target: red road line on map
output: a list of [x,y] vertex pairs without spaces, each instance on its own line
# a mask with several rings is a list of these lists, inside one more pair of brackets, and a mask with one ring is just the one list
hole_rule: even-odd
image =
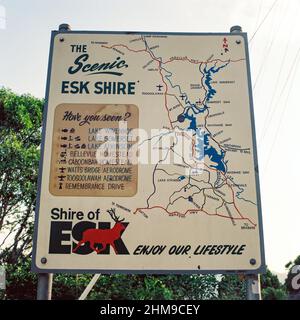
[[171,212],[170,212],[165,208],[157,205],[152,207],[146,208],[137,208],[134,213],[135,215],[137,211],[142,210],[150,210],[158,208],[163,210],[170,215],[175,215],[180,216],[184,215],[185,217],[188,212],[203,212],[208,215],[211,216],[217,216],[233,220],[246,220],[250,222],[253,226],[257,226],[248,218],[240,217],[241,218],[236,218],[218,214],[211,214],[206,211],[202,209],[190,209],[186,210],[183,214],[177,211]]
[[244,58],[243,58],[235,60],[226,60],[216,59],[204,61],[192,61],[194,60],[187,57],[183,59],[179,58],[170,59],[165,62],[162,62],[162,64],[165,64],[170,63],[174,61],[187,61],[194,64],[210,63],[219,62],[225,63],[228,62],[238,62],[246,59]]
[[147,52],[146,49],[135,50],[128,47],[128,46],[121,44],[117,44],[110,46],[102,45],[102,47],[109,49],[111,49],[115,47],[122,46],[120,47],[125,47],[127,50],[138,53],[139,52]]
[[167,99],[168,87],[166,82],[165,81],[161,71],[160,65],[161,61],[159,60],[150,53],[152,52],[150,52],[145,49],[136,50],[132,49],[125,45],[121,44],[115,44],[117,45],[107,46],[103,45],[101,46],[110,49],[114,47],[120,46],[125,48],[130,51],[137,53],[141,52],[145,52],[149,54],[152,59],[158,62],[159,67],[159,71],[162,81],[163,82],[165,87],[164,96],[164,104],[166,109],[170,124],[171,128],[174,129],[170,116],[170,112],[167,105]]

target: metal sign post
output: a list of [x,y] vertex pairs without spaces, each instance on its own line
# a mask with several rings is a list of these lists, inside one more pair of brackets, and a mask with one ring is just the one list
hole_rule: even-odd
[[254,274],[252,275],[248,275],[246,276],[247,286],[247,300],[261,300],[261,292],[260,275],[258,274]]
[[[245,280],[248,283],[246,284],[247,290],[247,300],[261,300],[261,289],[260,278],[260,274],[252,274],[250,275],[246,275]],[[231,27],[230,30],[231,33],[238,33],[242,32],[242,28],[240,26],[236,25]]]
[[37,300],[51,300],[52,292],[52,288],[53,274],[49,273],[39,273],[38,276],[37,298]]

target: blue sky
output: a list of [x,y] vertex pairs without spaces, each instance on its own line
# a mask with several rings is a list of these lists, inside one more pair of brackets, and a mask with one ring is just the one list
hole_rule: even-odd
[[[250,54],[254,95],[254,103],[261,179],[262,201],[267,263],[273,271],[283,272],[285,263],[300,254],[299,228],[300,224],[299,187],[300,174],[297,161],[300,157],[298,120],[300,116],[298,89],[300,78],[300,41],[299,0],[210,0],[160,1],[112,0],[108,1],[50,0],[0,0],[0,85],[10,88],[19,93],[30,93],[38,97],[44,97],[50,35],[50,31],[58,28],[59,24],[66,22],[75,30],[129,30],[152,31],[226,32],[235,24],[241,25],[250,38],[256,33],[250,44]],[[272,11],[267,15],[273,5]]]

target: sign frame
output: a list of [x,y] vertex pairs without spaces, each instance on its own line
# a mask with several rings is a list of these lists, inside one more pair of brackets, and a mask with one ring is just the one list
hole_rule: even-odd
[[[55,30],[51,32],[50,47],[48,61],[45,100],[42,127],[41,155],[39,164],[38,187],[35,214],[31,271],[38,273],[92,273],[115,274],[260,274],[266,272],[265,252],[264,243],[262,213],[260,187],[258,169],[257,146],[256,140],[254,114],[253,99],[250,68],[248,42],[247,33],[243,32],[218,32],[214,33],[210,32],[173,32],[129,31],[91,31],[65,30]],[[196,270],[151,270],[145,269],[141,270],[119,269],[108,270],[100,269],[58,269],[40,268],[36,265],[37,251],[37,245],[39,218],[40,212],[39,213],[40,204],[43,167],[44,159],[44,153],[47,118],[50,86],[52,65],[54,46],[54,39],[58,36],[62,36],[62,42],[64,34],[114,34],[137,35],[177,35],[200,36],[230,36],[238,34],[239,36],[243,37],[245,45],[245,53],[247,73],[251,125],[253,148],[253,156],[255,177],[257,204],[260,247],[261,258],[261,264],[256,269],[242,270],[221,270],[223,269],[213,270],[202,269]]]

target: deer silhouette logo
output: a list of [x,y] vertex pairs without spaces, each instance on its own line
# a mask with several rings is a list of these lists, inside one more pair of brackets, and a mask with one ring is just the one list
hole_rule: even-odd
[[[116,254],[118,254],[117,247],[116,249],[115,241],[119,239],[121,236],[122,231],[124,231],[126,227],[122,222],[125,218],[121,219],[116,216],[115,209],[106,210],[115,222],[115,225],[110,229],[88,229],[83,232],[82,238],[72,252],[76,252],[79,247],[85,243],[89,242],[90,248],[98,253],[104,251],[108,245],[112,246]],[[95,244],[101,244],[102,248],[98,250],[95,246]]]

